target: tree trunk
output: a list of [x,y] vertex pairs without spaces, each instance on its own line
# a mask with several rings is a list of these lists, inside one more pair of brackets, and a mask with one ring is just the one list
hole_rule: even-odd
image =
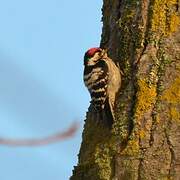
[[81,146],[78,165],[74,167],[73,174],[70,180],[141,180],[163,180],[167,179],[180,180],[180,79],[180,28],[179,24],[180,20],[179,15],[180,2],[177,0],[104,0],[103,9],[103,25],[101,47],[108,49],[109,55],[114,61],[119,63],[124,75],[121,89],[117,97],[116,110],[116,119],[111,130],[103,124],[102,121],[96,119],[91,112],[87,112],[83,134],[83,140]]

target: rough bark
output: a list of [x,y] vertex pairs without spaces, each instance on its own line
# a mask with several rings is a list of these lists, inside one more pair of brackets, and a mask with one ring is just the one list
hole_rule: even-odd
[[177,0],[104,0],[102,12],[103,12],[103,26],[101,43],[101,47],[108,49],[110,58],[119,63],[124,74],[122,86],[117,98],[116,109],[116,120],[113,125],[112,129],[108,129],[100,120],[96,120],[91,112],[87,113],[83,134],[83,140],[81,146],[78,165],[74,167],[73,174],[70,180],[141,180],[156,180],[167,179],[180,180],[180,78],[180,37],[179,14],[180,2]]

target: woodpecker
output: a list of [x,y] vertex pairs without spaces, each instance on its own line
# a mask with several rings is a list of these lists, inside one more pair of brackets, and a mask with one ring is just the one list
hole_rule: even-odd
[[90,94],[91,98],[91,103],[95,112],[99,113],[102,115],[100,116],[104,121],[104,117],[106,119],[107,123],[111,126],[114,120],[114,107],[116,94],[120,88],[121,84],[121,72],[118,66],[108,57],[107,52],[107,51],[98,47],[94,47],[96,48],[91,48],[87,51],[86,52],[84,56],[84,82]]

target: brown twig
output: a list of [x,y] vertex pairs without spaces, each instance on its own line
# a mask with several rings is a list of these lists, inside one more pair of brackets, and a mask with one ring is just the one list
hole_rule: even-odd
[[0,145],[13,146],[38,146],[50,144],[58,142],[64,140],[73,136],[79,127],[79,124],[76,122],[75,122],[64,132],[59,132],[55,134],[42,138],[36,139],[18,139],[4,138],[0,137]]

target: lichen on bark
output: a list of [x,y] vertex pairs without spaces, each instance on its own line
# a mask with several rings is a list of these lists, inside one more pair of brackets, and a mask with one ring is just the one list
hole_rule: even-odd
[[97,121],[92,113],[88,111],[83,133],[83,140],[81,146],[78,165],[74,169],[71,179],[76,180],[92,179],[93,180],[124,180],[175,179],[180,179],[180,140],[180,89],[179,91],[180,83],[179,75],[180,69],[180,33],[179,2],[176,0],[113,0],[103,0],[103,22],[102,37],[100,47],[108,49],[109,55],[115,62],[119,63],[124,75],[121,90],[117,96],[116,109],[116,118],[111,129],[107,128],[102,121]]

